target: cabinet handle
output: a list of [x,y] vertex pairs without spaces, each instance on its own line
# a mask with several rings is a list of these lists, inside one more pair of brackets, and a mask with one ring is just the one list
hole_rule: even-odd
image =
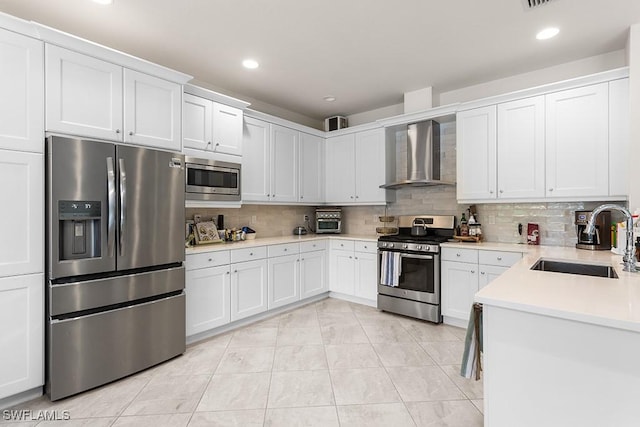
[[484,275],[485,275],[485,272],[484,271],[479,274]]
[[460,253],[456,253],[456,256],[459,257],[462,255]]
[[490,190],[489,193],[492,194],[495,192],[492,190]]
[[234,273],[237,273],[239,271],[235,270],[234,269]]
[[350,256],[348,257],[351,259],[354,257]]
[[475,274],[475,270],[471,270],[471,273],[474,274]]
[[208,258],[208,262],[212,262],[212,258]]
[[230,273],[231,272],[227,271],[226,274],[229,275]]
[[120,132],[120,129],[116,129],[115,132],[116,134],[120,134],[121,130]]
[[359,197],[360,196],[356,195],[355,198],[358,199]]
[[131,130],[129,133],[130,136],[133,136],[134,134],[133,130],[132,132]]
[[547,191],[552,192],[553,190],[553,188],[549,188],[549,190]]
[[497,257],[497,260],[500,261],[502,260],[502,257]]
[[303,261],[306,259],[302,258],[302,262]]
[[212,145],[212,143],[213,142],[209,141],[207,142],[207,146]]
[[367,247],[369,246],[364,246],[365,249],[369,248]]
[[252,256],[254,255],[252,251],[249,255]]
[[301,195],[300,198],[301,199],[303,199],[305,197]]
[[354,196],[350,196],[351,199],[354,199]]
[[284,252],[285,252],[289,249],[286,248],[284,248]]
[[359,259],[357,258],[359,257],[354,257],[355,260]]
[[298,262],[300,262],[300,259],[295,260]]
[[499,190],[500,193],[502,194],[504,191],[503,190]]

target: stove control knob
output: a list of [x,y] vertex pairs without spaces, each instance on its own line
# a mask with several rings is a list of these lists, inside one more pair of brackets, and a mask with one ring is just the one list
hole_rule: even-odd
[[385,248],[387,247],[387,243],[386,242],[382,242],[381,245],[381,247]]
[[421,250],[424,248],[420,245],[417,245],[416,248],[416,250]]
[[389,243],[389,248],[393,248],[394,246],[394,244],[393,243]]
[[403,249],[408,249],[409,247],[409,245],[408,244],[404,244],[403,247]]

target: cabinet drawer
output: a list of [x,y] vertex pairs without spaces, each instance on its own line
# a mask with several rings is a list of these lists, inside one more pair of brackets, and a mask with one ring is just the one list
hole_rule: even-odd
[[266,246],[259,246],[250,248],[236,249],[231,251],[231,263],[235,263],[248,261],[252,260],[263,259],[267,257],[267,250]]
[[299,243],[289,243],[287,244],[283,244],[271,245],[267,247],[268,256],[269,258],[274,257],[294,254],[298,254],[299,250]]
[[327,240],[313,240],[315,241],[301,242],[300,245],[300,251],[301,253],[314,251],[319,250],[325,250],[327,246]]
[[338,239],[334,240],[331,240],[331,249],[334,250],[348,250],[353,251],[354,249],[354,241],[350,240],[347,240]]
[[186,255],[185,260],[185,266],[186,270],[192,270],[229,264],[230,260],[230,251],[226,250],[222,251],[217,251]]
[[376,253],[377,251],[377,242],[365,241],[355,241],[355,251],[360,252],[372,253]]
[[480,250],[479,253],[479,264],[488,265],[493,265],[498,266],[509,267],[513,265],[517,262],[522,258],[522,253],[516,252],[488,251],[484,251]]
[[442,248],[442,252],[441,256],[442,260],[462,262],[471,263],[478,263],[478,250],[476,249],[447,248]]

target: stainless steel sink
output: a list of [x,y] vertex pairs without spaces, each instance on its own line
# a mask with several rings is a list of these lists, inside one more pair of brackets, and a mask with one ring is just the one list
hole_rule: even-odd
[[539,259],[530,269],[534,270],[552,272],[600,277],[617,279],[618,277],[613,267],[605,265],[586,264],[569,262],[555,261],[543,259]]

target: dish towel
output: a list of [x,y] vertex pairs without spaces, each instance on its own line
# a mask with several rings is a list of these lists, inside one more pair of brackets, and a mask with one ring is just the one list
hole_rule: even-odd
[[401,253],[393,252],[384,251],[381,255],[380,284],[392,287],[399,287],[399,278],[401,274]]
[[481,352],[483,351],[482,330],[482,304],[478,303],[473,303],[471,311],[465,341],[465,345],[461,367],[461,376],[468,378],[475,376],[475,380],[479,380],[482,369],[481,362]]

